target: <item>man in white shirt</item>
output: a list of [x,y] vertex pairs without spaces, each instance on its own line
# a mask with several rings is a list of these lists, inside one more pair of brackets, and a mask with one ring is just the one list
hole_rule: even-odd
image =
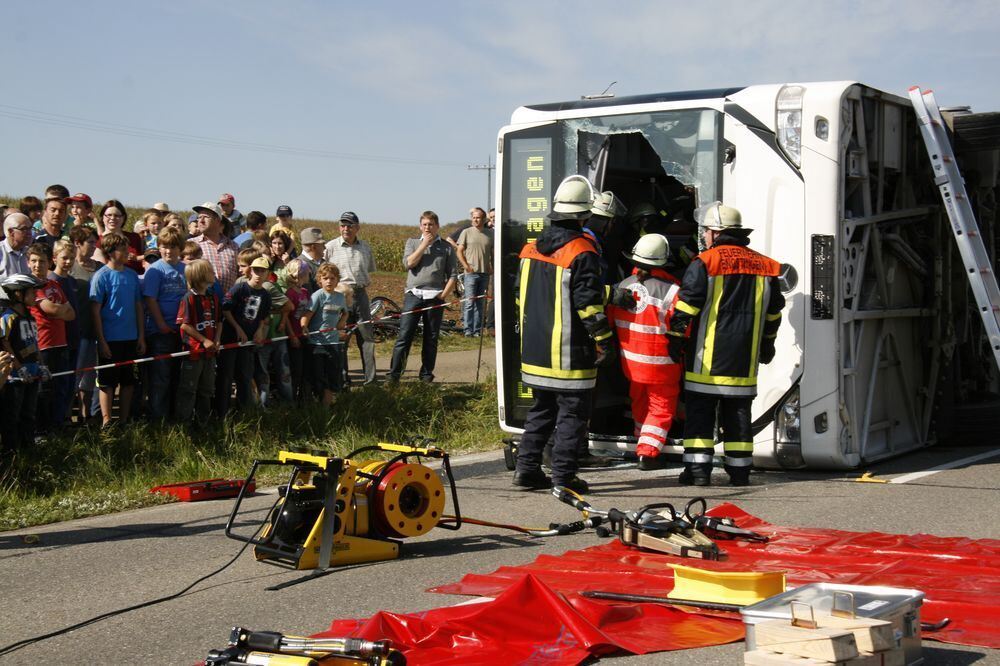
[[3,222],[5,238],[0,244],[0,279],[19,274],[26,275],[30,274],[26,251],[32,240],[32,223],[26,215],[18,212],[7,215]]
[[[367,291],[370,281],[370,274],[376,270],[373,254],[369,244],[358,238],[360,222],[355,212],[347,211],[340,216],[340,236],[327,243],[324,256],[326,261],[337,266],[340,272],[340,284],[349,287],[351,291],[348,306],[350,317],[350,323],[370,321],[370,301]],[[352,333],[361,352],[365,386],[375,382],[376,372],[374,333],[370,323],[358,324]]]

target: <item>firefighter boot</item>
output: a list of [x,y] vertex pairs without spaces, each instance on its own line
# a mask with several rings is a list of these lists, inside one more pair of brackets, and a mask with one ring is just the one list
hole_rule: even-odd
[[665,455],[653,446],[646,444],[639,444],[636,449],[636,453],[638,456],[638,469],[644,471],[649,471],[662,469],[667,466],[667,460]]
[[515,472],[513,479],[513,485],[527,490],[549,489],[552,484],[551,478],[540,469],[522,472]]
[[553,481],[553,486],[561,486],[581,495],[586,494],[589,490],[589,486],[584,480],[575,475],[569,479],[562,482],[557,482]]
[[729,476],[729,485],[736,487],[744,487],[750,485],[750,467],[733,467],[726,464],[725,469]]
[[707,486],[711,485],[711,479],[712,463],[685,463],[684,469],[680,475],[678,481],[682,485]]

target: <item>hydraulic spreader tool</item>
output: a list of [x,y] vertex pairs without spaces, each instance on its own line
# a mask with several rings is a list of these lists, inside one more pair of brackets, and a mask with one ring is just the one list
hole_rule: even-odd
[[[232,531],[244,497],[244,491],[238,496],[224,532],[231,538],[253,544],[256,559],[294,568],[324,570],[328,567],[393,559],[399,556],[400,539],[421,536],[436,526],[452,530],[460,529],[462,522],[449,455],[421,437],[402,444],[381,443],[355,450],[343,458],[330,456],[324,451],[289,450],[279,452],[277,460],[255,460],[243,488],[247,488],[261,467],[278,465],[291,468],[288,482],[278,488],[280,499],[265,520],[259,536],[246,537]],[[421,458],[439,459],[450,487],[454,515],[442,523],[446,501],[444,484],[438,472],[423,464]],[[355,456],[369,452],[389,454],[389,459],[360,463],[354,461]]]

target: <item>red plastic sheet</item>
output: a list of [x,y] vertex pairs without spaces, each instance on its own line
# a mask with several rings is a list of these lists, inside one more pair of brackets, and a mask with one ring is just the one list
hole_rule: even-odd
[[509,580],[497,598],[485,602],[446,607],[415,614],[380,612],[366,620],[336,620],[328,631],[316,636],[354,636],[373,640],[388,639],[405,652],[408,664],[462,665],[467,666],[525,663],[556,666],[577,664],[589,658],[626,650],[635,654],[715,645],[742,640],[744,633],[742,622],[736,619],[703,616],[668,607],[649,604],[619,605],[559,594],[530,574],[522,574],[515,580]]
[[627,548],[616,541],[559,556],[543,556],[522,567],[503,567],[488,575],[467,575],[459,583],[433,588],[436,592],[496,597],[529,573],[554,591],[570,594],[586,589],[664,596],[674,587],[670,562],[719,571],[785,571],[790,585],[824,582],[864,585],[883,585],[921,590],[926,594],[921,614],[923,622],[936,622],[948,616],[952,622],[942,630],[924,634],[924,638],[943,642],[1000,649],[1000,540],[852,532],[824,529],[782,527],[772,525],[728,503],[709,511],[712,515],[733,517],[740,526],[772,536],[768,544],[728,541],[718,542],[729,557],[717,562],[684,559]]

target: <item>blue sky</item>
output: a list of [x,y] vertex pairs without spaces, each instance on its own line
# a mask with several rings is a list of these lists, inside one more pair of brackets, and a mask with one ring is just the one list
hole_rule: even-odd
[[969,104],[979,111],[1000,110],[1000,7],[993,1],[930,2],[926,0],[810,3],[766,0],[751,2],[379,2],[289,1],[54,2],[6,3],[0,54],[4,83],[0,98],[0,193],[41,195],[45,186],[58,181],[101,200],[113,197],[138,205],[162,201],[181,209],[232,191],[241,210],[259,209],[272,216],[277,204],[291,204],[297,216],[332,219],[352,209],[366,222],[416,224],[421,210],[434,209],[445,223],[465,217],[470,206],[486,204],[486,172],[467,170],[468,164],[484,164],[495,150],[496,133],[517,106],[599,93],[613,80],[617,95],[777,82],[855,79],[902,95],[911,84],[934,88],[941,105]]

